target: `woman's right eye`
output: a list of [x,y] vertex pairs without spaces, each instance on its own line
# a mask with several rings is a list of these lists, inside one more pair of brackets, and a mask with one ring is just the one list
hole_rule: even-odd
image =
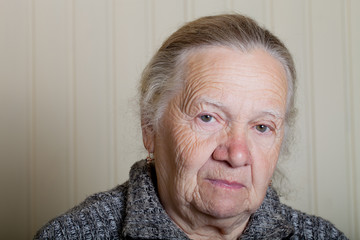
[[214,117],[210,115],[206,114],[205,115],[201,115],[200,118],[203,122],[209,123],[209,122],[213,121]]

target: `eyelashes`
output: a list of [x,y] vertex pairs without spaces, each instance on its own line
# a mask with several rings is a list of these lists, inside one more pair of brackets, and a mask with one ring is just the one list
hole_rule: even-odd
[[201,131],[205,133],[213,133],[225,128],[226,124],[226,123],[221,117],[216,114],[210,113],[201,113],[197,115],[195,119],[195,124],[197,128]]
[[[211,131],[216,131],[227,126],[227,122],[222,119],[221,117],[216,114],[210,113],[199,113],[196,118],[197,126],[206,131],[213,132]],[[264,122],[260,121],[255,121],[257,122],[252,123],[250,127],[251,128],[255,130],[258,134],[263,135],[270,135],[275,132],[276,127],[272,123],[268,123],[268,121]]]

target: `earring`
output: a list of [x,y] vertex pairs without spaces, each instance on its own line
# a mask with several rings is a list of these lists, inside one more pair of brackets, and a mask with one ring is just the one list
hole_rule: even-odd
[[151,164],[154,160],[154,156],[152,152],[151,154],[149,151],[147,158],[146,159],[147,164]]

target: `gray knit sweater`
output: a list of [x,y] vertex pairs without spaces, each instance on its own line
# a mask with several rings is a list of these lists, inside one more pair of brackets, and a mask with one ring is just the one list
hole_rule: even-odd
[[[34,239],[189,239],[185,233],[171,220],[160,203],[156,189],[154,167],[148,164],[143,160],[134,164],[130,172],[130,179],[123,184],[109,191],[96,194],[87,198],[84,202],[70,210],[66,213],[52,220],[39,230]],[[332,224],[321,218],[305,214],[280,203],[279,199],[274,189],[269,188],[261,206],[252,216],[240,239],[347,239],[344,234],[335,228]]]

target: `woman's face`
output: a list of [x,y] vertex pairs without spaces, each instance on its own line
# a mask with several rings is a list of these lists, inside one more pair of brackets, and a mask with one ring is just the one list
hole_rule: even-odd
[[243,53],[237,50],[220,47],[213,47],[196,51],[189,56],[187,64],[187,71],[184,90],[171,100],[164,114],[159,128],[153,140],[154,146],[155,161],[160,199],[169,215],[193,218],[194,214],[208,216],[216,219],[235,217],[242,214],[251,214],[259,207],[262,202],[277,162],[284,132],[284,119],[286,108],[287,82],[285,72],[280,63],[263,50],[258,49],[248,53]]

